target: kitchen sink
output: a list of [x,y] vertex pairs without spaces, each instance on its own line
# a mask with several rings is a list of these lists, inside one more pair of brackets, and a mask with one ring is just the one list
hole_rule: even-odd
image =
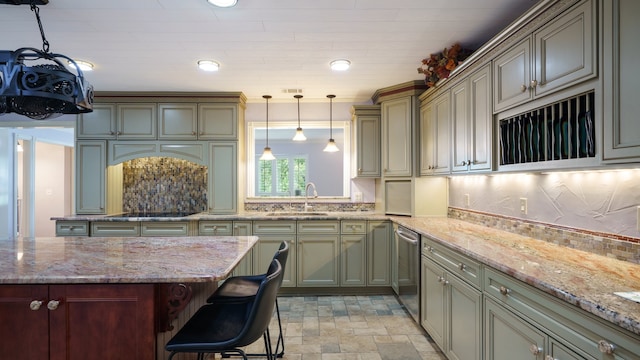
[[268,215],[266,216],[325,216],[329,214],[326,212],[270,212],[266,214]]

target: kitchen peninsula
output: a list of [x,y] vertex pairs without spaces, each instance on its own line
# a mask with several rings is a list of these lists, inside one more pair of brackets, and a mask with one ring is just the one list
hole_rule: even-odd
[[188,314],[198,307],[196,299],[204,298],[217,287],[217,282],[227,276],[257,242],[257,237],[249,236],[181,237],[67,237],[24,239],[0,242],[0,316],[3,320],[0,326],[0,353],[12,359],[50,359],[93,358],[99,353],[101,357],[113,359],[118,358],[155,359],[157,350],[164,346],[164,335],[174,329],[171,321],[179,317],[180,313]]

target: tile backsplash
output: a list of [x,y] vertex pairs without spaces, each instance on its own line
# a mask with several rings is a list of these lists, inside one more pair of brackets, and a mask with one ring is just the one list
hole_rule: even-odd
[[148,157],[130,160],[123,163],[123,212],[200,212],[207,210],[207,167],[184,160],[167,157]]

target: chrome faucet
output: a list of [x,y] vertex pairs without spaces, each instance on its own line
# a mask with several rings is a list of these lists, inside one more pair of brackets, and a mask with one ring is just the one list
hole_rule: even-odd
[[317,198],[318,194],[317,193],[315,184],[312,182],[308,182],[305,187],[305,200],[304,211],[307,211],[311,209],[312,208],[309,204],[308,206],[308,196],[309,198],[308,192],[310,187],[313,187],[313,197],[316,198]]

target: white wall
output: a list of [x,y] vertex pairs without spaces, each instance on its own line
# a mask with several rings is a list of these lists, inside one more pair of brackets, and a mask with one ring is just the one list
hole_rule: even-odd
[[51,217],[67,215],[68,203],[71,198],[69,192],[67,179],[70,175],[66,167],[65,154],[65,146],[36,142],[35,179],[35,236],[42,237],[55,236],[55,221],[50,220]]
[[[640,238],[640,233],[637,229],[637,206],[640,206],[640,169],[597,171],[587,172],[559,172],[536,174],[513,174],[458,176],[450,178],[449,202],[450,206],[527,219],[601,232],[611,233]],[[522,214],[519,206],[521,197],[527,199],[527,214]],[[469,194],[470,206],[465,205],[465,194]]]

